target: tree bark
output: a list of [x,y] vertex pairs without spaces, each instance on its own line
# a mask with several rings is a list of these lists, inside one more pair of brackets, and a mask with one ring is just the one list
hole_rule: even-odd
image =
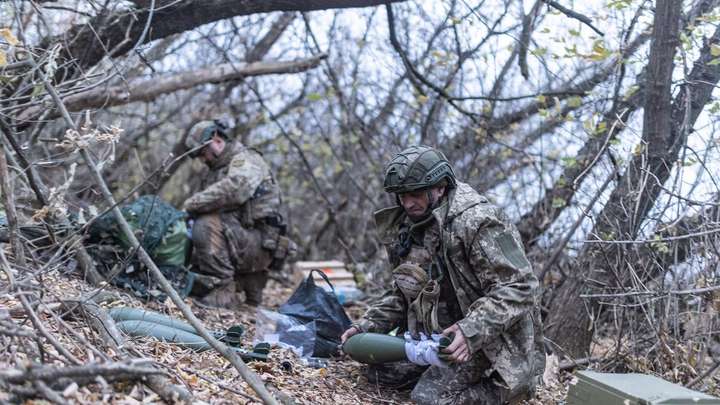
[[[46,38],[41,43],[41,47],[48,49],[55,43],[67,44],[62,51],[61,58],[65,61],[74,61],[74,64],[64,71],[57,72],[56,79],[71,77],[78,71],[93,66],[109,53],[109,57],[116,57],[126,54],[138,45],[196,28],[204,24],[238,16],[279,11],[309,11],[342,8],[370,7],[384,4],[389,1],[373,0],[329,0],[301,1],[279,0],[192,0],[188,1],[158,0],[153,11],[149,9],[150,1],[135,1],[136,5],[140,6],[139,10],[112,13],[108,15],[99,15],[84,24],[75,25],[62,35]],[[389,0],[393,2],[402,0]]]

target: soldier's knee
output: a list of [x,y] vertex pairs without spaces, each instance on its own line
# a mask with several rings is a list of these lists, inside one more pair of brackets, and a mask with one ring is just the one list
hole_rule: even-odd
[[198,217],[193,223],[191,235],[193,246],[198,249],[208,248],[214,244],[217,244],[218,237],[222,235],[222,222],[217,214],[209,214]]

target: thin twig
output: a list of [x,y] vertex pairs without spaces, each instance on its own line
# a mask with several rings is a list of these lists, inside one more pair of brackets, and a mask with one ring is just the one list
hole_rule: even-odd
[[604,32],[601,31],[592,24],[592,20],[588,17],[582,14],[567,8],[559,4],[555,1],[549,0],[541,0],[544,2],[569,17],[577,20],[583,23],[593,30],[601,36],[604,36]]
[[716,372],[720,367],[720,361],[716,361],[714,365],[707,370],[705,372],[694,379],[687,384],[687,388],[691,388],[696,385],[709,376],[710,376]]

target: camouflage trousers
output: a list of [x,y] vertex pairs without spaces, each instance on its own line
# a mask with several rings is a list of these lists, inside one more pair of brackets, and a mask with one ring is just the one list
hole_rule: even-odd
[[368,370],[368,379],[371,383],[375,383],[397,389],[408,389],[412,387],[411,399],[419,404],[447,405],[452,404],[489,404],[493,405],[509,403],[513,404],[528,398],[527,392],[509,399],[510,392],[500,376],[490,368],[490,363],[481,353],[466,363],[453,364],[448,368],[442,368],[435,366],[421,366],[408,362],[401,362],[370,366]]
[[[202,286],[196,292],[203,297],[202,301],[208,305],[232,308],[240,303],[239,293],[244,292],[246,304],[259,305],[262,300],[262,293],[268,279],[268,269],[272,260],[272,253],[262,247],[263,233],[259,229],[243,227],[239,220],[231,213],[206,214],[196,219],[192,229],[193,252],[192,257],[193,271],[200,274],[198,281]],[[202,289],[207,290],[202,294]]]

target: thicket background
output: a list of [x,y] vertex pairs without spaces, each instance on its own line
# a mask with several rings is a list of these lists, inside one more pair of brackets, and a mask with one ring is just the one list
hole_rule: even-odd
[[[549,347],[560,356],[600,363],[607,369],[652,371],[686,384],[714,390],[717,302],[719,172],[716,127],[720,110],[715,91],[720,75],[720,2],[708,0],[514,1],[443,0],[430,2],[228,0],[45,1],[0,0],[0,132],[19,223],[61,229],[64,216],[88,220],[107,208],[78,148],[90,151],[117,200],[155,192],[177,206],[197,189],[203,165],[181,158],[188,129],[200,120],[222,117],[234,126],[237,138],[261,151],[272,166],[283,189],[292,236],[300,245],[302,259],[340,259],[350,263],[372,291],[385,285],[383,253],[373,228],[371,212],[395,202],[382,191],[382,166],[396,152],[412,144],[432,144],[445,152],[460,177],[505,209],[517,223],[536,272],[544,284],[543,312]],[[20,264],[17,249],[11,259],[16,267],[36,277],[45,258],[29,256]],[[43,79],[53,87],[81,130],[71,133]],[[77,239],[56,240],[67,251]],[[27,241],[15,240],[17,247],[33,251]]]

